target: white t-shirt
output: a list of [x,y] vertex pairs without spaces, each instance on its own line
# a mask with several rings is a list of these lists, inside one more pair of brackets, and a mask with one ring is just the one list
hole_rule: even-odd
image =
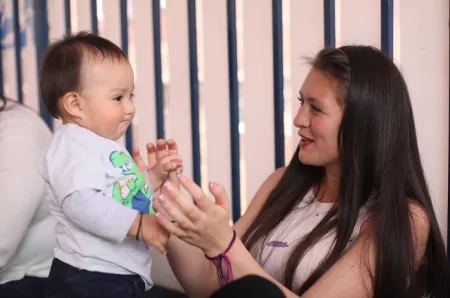
[[75,124],[67,124],[60,127],[54,134],[52,141],[39,162],[40,172],[49,185],[51,198],[51,211],[57,219],[55,233],[58,244],[54,251],[55,257],[75,267],[91,271],[120,274],[139,274],[146,284],[147,290],[152,284],[150,274],[151,260],[148,246],[144,243],[126,236],[139,211],[145,214],[152,213],[151,203],[152,193],[148,179],[138,169],[127,150],[116,142],[100,136]]
[[41,153],[51,140],[51,132],[38,114],[26,107],[12,102],[8,102],[6,109],[0,112],[0,284],[21,279],[25,276],[47,277],[49,272],[53,257],[52,251],[56,244],[53,231],[57,220],[50,214],[48,196],[46,191],[45,182],[40,176],[36,164]]

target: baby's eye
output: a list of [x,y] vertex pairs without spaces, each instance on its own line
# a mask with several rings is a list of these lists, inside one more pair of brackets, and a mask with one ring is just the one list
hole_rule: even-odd
[[311,105],[311,107],[312,107],[314,111],[319,112],[321,111],[320,108],[315,105]]
[[123,96],[118,96],[113,99],[113,100],[117,101],[121,101],[122,97]]

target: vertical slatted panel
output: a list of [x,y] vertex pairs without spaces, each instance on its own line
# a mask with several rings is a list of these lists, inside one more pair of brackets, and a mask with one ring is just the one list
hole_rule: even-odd
[[23,23],[25,38],[25,44],[22,53],[22,59],[24,72],[23,77],[24,105],[25,104],[37,112],[39,111],[39,99],[37,71],[37,64],[35,36],[33,20],[33,13],[34,9],[32,1],[27,1],[23,0],[19,2],[20,21]]
[[393,49],[394,45],[393,33],[394,35],[394,9],[393,0],[381,0],[381,49],[386,53],[392,57],[394,53]]
[[2,32],[4,34],[1,46],[2,46],[2,56],[3,88],[4,93],[6,96],[16,100],[18,99],[17,82],[17,72],[15,60],[16,53],[15,50],[14,25],[14,9],[13,0],[8,0],[3,2],[3,9]]
[[335,4],[340,6],[336,9],[340,11],[339,23],[336,24],[336,31],[340,31],[336,35],[336,46],[355,44],[363,44],[376,46],[377,48],[381,48],[381,9],[380,0],[368,0],[362,1],[344,0],[340,0]]
[[183,156],[183,162],[184,172],[188,175],[193,175],[192,144],[191,117],[189,67],[188,23],[187,5],[187,1],[168,0],[166,11],[166,23],[169,57],[169,66],[170,80],[167,91],[167,117],[165,124],[167,128],[165,137],[175,139],[178,143],[181,156]]
[[207,162],[208,174],[209,179],[223,184],[228,194],[231,195],[231,153],[230,146],[229,87],[227,49],[228,45],[227,34],[227,29],[226,0],[217,0],[213,2],[208,0],[203,1],[203,30],[204,50],[204,78],[201,91],[206,119]]
[[[49,41],[48,30],[49,32],[48,19],[48,15],[47,0],[34,0],[34,28],[36,47],[36,54],[37,70],[39,70],[44,53],[48,45]],[[49,114],[42,100],[41,96],[39,91],[39,103],[40,113],[42,117],[51,130],[53,128],[53,118]]]
[[71,33],[72,29],[71,22],[71,0],[65,0],[64,3],[64,9],[65,27],[65,33]]
[[[1,47],[3,43],[3,40],[0,44],[0,90],[1,94],[4,94],[4,78],[3,71],[4,73],[3,60],[3,50]],[[4,8],[3,6],[3,10],[0,11],[1,13],[2,18],[0,21],[0,32],[3,32],[4,28]]]
[[[340,19],[338,22],[335,17],[340,15],[338,10],[338,13],[336,13],[336,9],[335,0],[324,0],[324,10],[323,8],[324,16],[324,34],[325,46],[328,47],[334,47],[336,43],[336,23],[340,23]],[[339,9],[340,6],[338,4],[337,9]]]
[[[295,0],[291,0],[291,4],[290,8],[291,14],[290,22],[291,28],[290,32],[291,54],[290,60],[291,62],[291,82],[292,90],[291,94],[292,106],[292,119],[294,119],[299,108],[298,93],[310,68],[304,59],[305,57],[313,57],[324,45],[325,34],[324,17],[324,2],[320,1],[300,2]],[[294,126],[292,136],[292,152],[295,152],[298,146],[299,138],[297,129]],[[308,11],[301,16],[303,17],[294,17],[300,11]]]
[[228,50],[228,61],[229,65],[228,69],[230,102],[230,111],[229,115],[230,119],[231,158],[232,198],[232,216],[234,222],[241,216],[241,182],[240,151],[239,120],[239,88],[238,81],[237,48],[236,12],[236,0],[227,0],[227,28]]
[[[448,178],[447,185],[447,195],[448,193],[447,202],[447,256],[449,260],[450,258],[450,247],[449,243],[450,239],[450,195],[449,191],[450,183],[450,173],[447,171]],[[448,63],[449,67],[448,76],[448,82],[449,82],[448,86],[450,86],[450,50],[449,48],[448,55],[449,53],[448,58],[449,59]],[[450,149],[449,147],[448,160],[449,158],[447,165],[448,169],[447,170],[449,170],[450,156]],[[450,42],[450,29],[448,33],[449,39],[449,44]],[[450,131],[449,133],[449,139],[448,141],[450,145]],[[449,15],[450,17],[450,7],[448,7]],[[450,89],[449,91],[449,101],[450,99]],[[450,125],[450,120],[449,122],[449,127]],[[450,115],[450,110],[449,112]],[[450,109],[450,105],[449,108]]]
[[[49,33],[49,41],[51,42],[57,39],[61,39],[66,32],[67,28],[66,19],[67,15],[65,13],[66,9],[66,5],[69,4],[68,1],[54,0],[47,0],[48,11]],[[61,119],[54,119],[54,127],[56,128],[61,125]]]
[[188,27],[189,49],[189,69],[190,91],[191,122],[192,146],[192,156],[193,178],[197,184],[201,184],[200,151],[200,127],[199,123],[200,117],[200,110],[198,72],[197,45],[197,31],[196,0],[188,0]]
[[[113,42],[117,45],[122,48],[122,39],[121,4],[121,0],[110,0],[106,1],[104,0],[100,0],[103,2],[97,1],[98,5],[102,5],[103,12],[102,19],[99,19],[99,34],[104,37]],[[117,141],[122,144],[126,146],[126,136],[124,135]],[[131,148],[126,148],[130,151]],[[131,128],[133,124],[131,124],[130,127]]]
[[16,75],[17,89],[17,100],[21,103],[23,103],[23,80],[22,57],[22,53],[23,37],[20,14],[19,0],[14,0],[13,3],[14,32],[14,38],[15,60]]
[[242,85],[243,111],[245,126],[245,135],[243,136],[246,173],[246,194],[241,197],[243,201],[245,197],[249,202],[263,181],[275,169],[274,109],[274,76],[273,59],[268,57],[273,57],[272,0],[244,0],[243,5],[244,63],[245,79]]
[[[120,29],[121,36],[121,40],[120,44],[125,54],[129,57],[129,45],[128,22],[128,0],[120,0],[120,21],[121,31]],[[133,127],[134,121],[128,128],[125,135],[125,145],[129,152],[132,152],[133,148]]]
[[160,0],[153,0],[152,3],[153,37],[154,53],[155,85],[156,116],[157,126],[157,138],[165,138],[164,112],[164,91],[162,67],[162,54],[161,31],[161,21],[160,14],[161,16]]
[[285,140],[284,136],[285,132],[284,127],[284,85],[283,62],[283,23],[282,0],[272,0],[272,25],[273,47],[273,70],[274,92],[273,96],[274,122],[275,159],[275,167],[279,168],[284,166]]
[[[135,49],[135,57],[136,61],[134,70],[135,74],[135,98],[134,102],[136,109],[134,136],[134,142],[139,148],[141,153],[145,154],[145,143],[156,141],[156,124],[155,87],[154,56],[149,53],[154,53],[154,45],[152,37],[153,33],[152,11],[153,7],[151,2],[147,0],[133,0],[132,4],[133,10],[133,17],[131,25],[133,29],[133,41]],[[146,39],[141,37],[146,35]]]
[[[448,181],[446,175],[448,175],[448,146],[449,130],[448,126],[449,108],[449,30],[448,26],[449,10],[449,0],[435,0],[431,6],[429,2],[417,0],[401,1],[400,15],[401,34],[400,38],[401,48],[400,63],[408,85],[413,106],[422,160],[439,222],[444,236],[447,232],[447,218],[446,213],[447,207]],[[417,22],[419,17],[426,22]]]
[[[171,76],[168,89],[168,121],[164,124],[163,79],[161,39],[161,13],[159,0],[152,0],[151,18],[143,15],[148,12],[140,13],[140,19],[148,18],[151,22],[144,30],[153,33],[153,37],[147,40],[153,44],[144,44],[145,49],[139,47],[146,42],[136,40],[137,62],[141,56],[142,62],[142,68],[138,74],[142,84],[150,91],[152,100],[142,103],[143,97],[139,98],[139,104],[146,105],[150,110],[142,113],[144,119],[152,122],[152,126],[147,126],[147,130],[151,128],[153,136],[146,141],[153,141],[157,138],[173,138],[178,142],[180,153],[183,158],[185,174],[192,175],[192,161],[190,137],[191,131],[190,106],[189,65],[187,3],[183,0],[182,8],[178,7],[179,1],[173,1],[166,6],[165,17],[165,23],[168,28],[164,28],[169,42],[170,73],[175,72],[175,77]],[[152,270],[152,276],[154,283],[174,290],[183,291],[181,286],[175,277],[168,263],[167,258],[152,249],[153,267],[159,270]],[[178,34],[182,34],[180,43],[173,48],[173,40],[178,38]],[[154,48],[153,56],[148,55],[145,48]],[[183,64],[179,70],[178,67],[179,61]],[[144,59],[151,63],[144,65]],[[182,91],[177,90],[176,87],[182,87]],[[149,113],[156,108],[156,113]],[[148,115],[155,115],[152,120]],[[140,11],[145,6],[139,6]],[[139,70],[139,61],[136,66]],[[177,46],[183,47],[179,50]],[[178,70],[182,72],[177,74]]]
[[82,31],[80,30],[92,31],[92,15],[96,15],[96,10],[92,11],[91,8],[91,1],[96,2],[96,0],[70,0],[71,10],[71,29],[73,32]]
[[96,34],[100,33],[99,32],[98,26],[97,7],[97,1],[99,0],[90,0],[91,14],[91,21],[90,23],[92,32]]

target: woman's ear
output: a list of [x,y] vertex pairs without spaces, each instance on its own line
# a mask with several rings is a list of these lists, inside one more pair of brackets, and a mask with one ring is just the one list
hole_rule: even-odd
[[74,118],[81,118],[82,116],[82,111],[80,101],[80,96],[78,93],[74,92],[66,92],[68,93],[64,94],[61,100],[61,104],[63,112],[64,113],[69,115]]

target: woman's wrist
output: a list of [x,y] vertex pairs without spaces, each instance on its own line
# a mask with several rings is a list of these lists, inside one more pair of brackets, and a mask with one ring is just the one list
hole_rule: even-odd
[[228,253],[232,247],[235,241],[237,236],[236,231],[233,230],[232,239],[224,250],[218,254],[211,257],[206,255],[205,255],[207,259],[213,262],[215,266],[217,271],[217,275],[220,285],[222,286],[232,281],[233,279],[233,272],[230,259],[229,260]]
[[211,258],[212,258],[219,255],[220,254],[224,253],[227,249],[232,241],[233,241],[234,235],[235,233],[234,231],[231,227],[224,233],[219,234],[225,236],[221,237],[216,245],[210,249],[205,249],[204,252],[206,257]]

